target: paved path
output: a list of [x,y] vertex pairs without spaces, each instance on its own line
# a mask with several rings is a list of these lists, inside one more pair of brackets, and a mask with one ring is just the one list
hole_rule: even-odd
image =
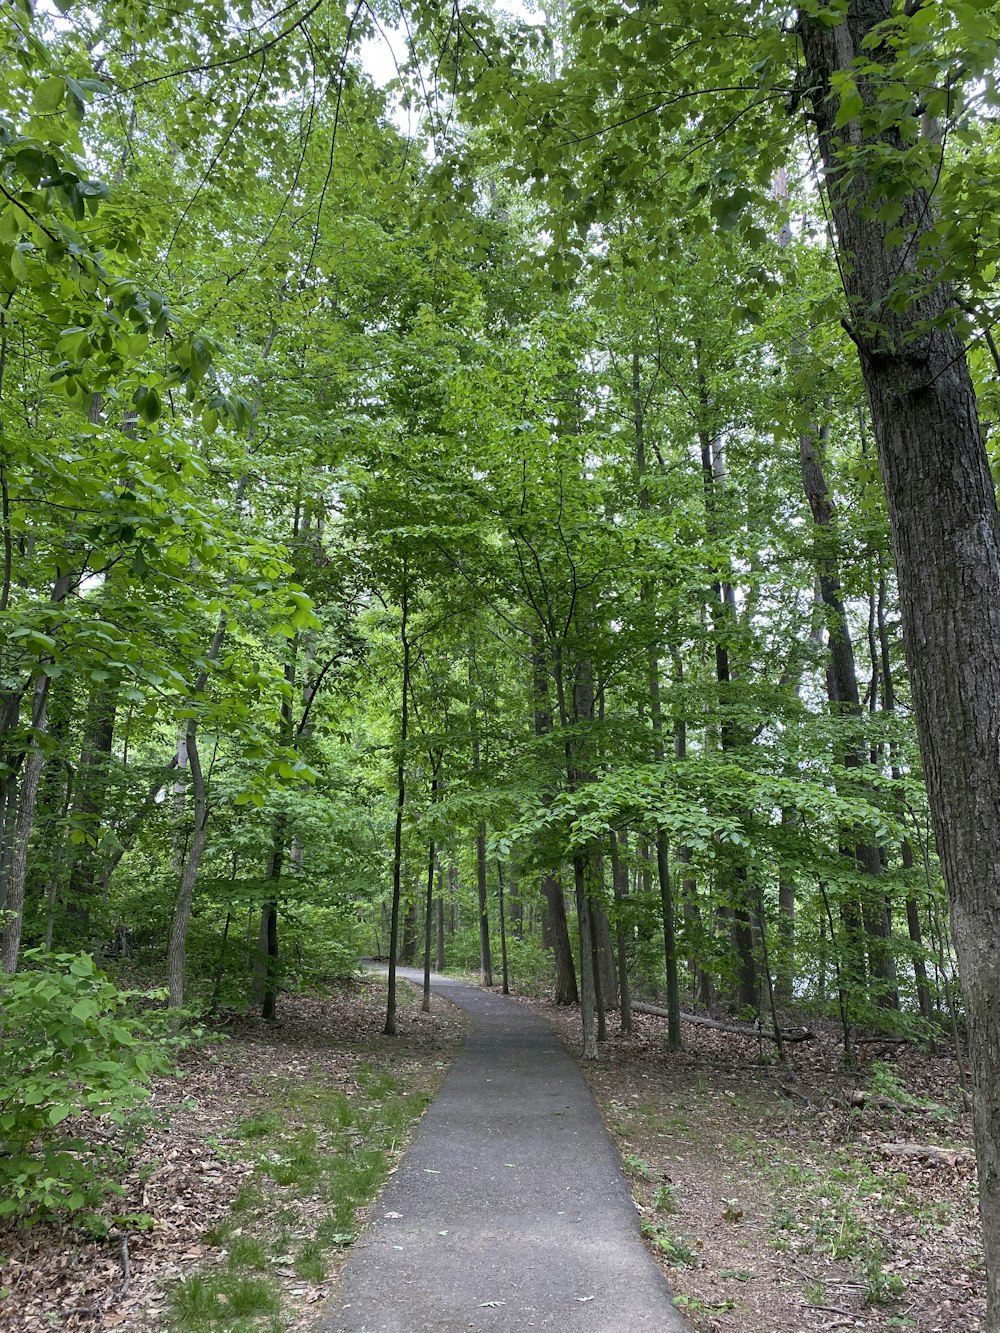
[[374,1222],[349,1257],[331,1310],[323,1322],[324,1333],[454,1333],[545,1329],[585,1333],[692,1333],[672,1304],[668,1286],[640,1240],[636,1210],[596,1105],[575,1064],[543,1020],[515,1002],[438,976],[433,989],[459,1005],[473,1019],[471,1030],[378,1205]]

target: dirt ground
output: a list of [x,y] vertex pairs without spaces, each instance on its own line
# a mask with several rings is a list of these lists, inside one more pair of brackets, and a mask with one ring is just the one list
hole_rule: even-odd
[[[780,1068],[768,1043],[685,1024],[685,1052],[668,1055],[664,1020],[636,1014],[634,1035],[623,1036],[616,1016],[609,1016],[609,1037],[596,1064],[580,1062],[623,1157],[648,1245],[670,1279],[677,1304],[703,1333],[817,1333],[838,1330],[916,1329],[923,1333],[977,1333],[982,1327],[985,1298],[970,1117],[964,1112],[953,1058],[931,1056],[913,1046],[865,1043],[861,1072],[846,1074],[832,1032],[789,1047],[789,1068]],[[579,1050],[579,1012],[536,1001],[573,1049]],[[927,1156],[914,1150],[941,1149]]]
[[[816,1039],[789,1047],[789,1068],[778,1067],[766,1042],[685,1025],[685,1052],[668,1054],[664,1020],[636,1014],[634,1035],[623,1037],[615,1015],[599,1062],[582,1066],[621,1152],[648,1245],[669,1278],[678,1303],[701,1333],[827,1333],[834,1330],[916,1329],[923,1333],[980,1333],[985,1299],[969,1116],[963,1110],[954,1060],[906,1045],[864,1044],[865,1067],[856,1075],[843,1072],[834,1033],[816,1029]],[[231,1015],[224,1041],[185,1056],[181,1079],[160,1080],[145,1113],[145,1139],[132,1148],[121,1213],[147,1213],[150,1222],[94,1242],[65,1227],[0,1228],[0,1329],[21,1332],[114,1329],[127,1333],[164,1327],[171,1284],[193,1272],[221,1270],[225,1251],[210,1239],[255,1171],[253,1153],[236,1127],[292,1089],[311,1086],[363,1099],[364,1070],[390,1073],[414,1090],[435,1089],[465,1028],[456,1009],[437,998],[427,1016],[411,1001],[399,1009],[399,1038],[382,1038],[384,988],[369,977],[320,1000],[288,999],[277,1026]],[[337,1274],[309,1280],[278,1266],[285,1326],[307,1327]],[[548,1016],[573,1050],[579,1047],[579,1013],[523,998]]]
[[[342,986],[322,1000],[285,997],[277,1024],[231,1015],[222,1027],[227,1039],[185,1055],[180,1078],[159,1079],[142,1114],[145,1138],[128,1151],[127,1196],[114,1205],[119,1214],[147,1215],[146,1226],[115,1227],[106,1240],[88,1240],[79,1230],[45,1225],[0,1228],[0,1329],[14,1333],[116,1329],[124,1333],[155,1327],[165,1314],[171,1283],[195,1270],[221,1263],[225,1250],[207,1241],[254,1172],[253,1155],[236,1126],[271,1103],[275,1095],[309,1082],[357,1097],[361,1069],[389,1073],[412,1090],[435,1090],[466,1027],[456,1008],[435,998],[426,1016],[402,989],[397,1038],[382,1037],[385,987],[372,978]],[[285,1312],[311,1317],[336,1274],[312,1283],[278,1267]]]

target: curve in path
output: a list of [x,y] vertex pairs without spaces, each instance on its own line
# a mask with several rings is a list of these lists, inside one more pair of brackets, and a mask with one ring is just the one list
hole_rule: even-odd
[[412,1143],[378,1203],[375,1221],[353,1250],[324,1326],[324,1333],[463,1333],[467,1330],[566,1330],[583,1333],[691,1333],[691,1327],[672,1305],[669,1288],[640,1240],[634,1204],[596,1105],[576,1065],[545,1022],[525,1008],[491,993],[437,976],[433,988],[461,1007],[472,1020],[471,1030],[454,1061],[441,1090],[420,1123]]

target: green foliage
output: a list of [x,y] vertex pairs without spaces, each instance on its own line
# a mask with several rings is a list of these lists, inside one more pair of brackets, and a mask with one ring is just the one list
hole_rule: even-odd
[[675,1235],[664,1224],[645,1221],[641,1225],[642,1234],[657,1251],[664,1256],[669,1264],[680,1267],[694,1267],[698,1262],[696,1250],[692,1241],[687,1237]]
[[641,1156],[634,1153],[627,1153],[622,1160],[627,1173],[637,1180],[649,1180],[651,1176],[650,1167]]
[[95,965],[90,955],[47,955],[35,950],[27,956],[29,967],[4,981],[0,990],[3,1042],[0,1052],[0,1181],[0,1215],[31,1221],[61,1213],[75,1214],[98,1208],[106,1195],[116,1193],[115,1181],[107,1175],[107,1147],[100,1138],[125,1124],[129,1112],[147,1098],[149,1078],[170,1068],[163,1025],[136,1012],[136,1002],[162,997],[145,993],[119,991]]
[[877,1242],[873,1242],[865,1257],[864,1276],[865,1280],[864,1297],[866,1304],[873,1306],[884,1306],[891,1305],[899,1301],[905,1292],[906,1286],[905,1280],[899,1274],[885,1270],[885,1248]]
[[653,1199],[653,1207],[658,1213],[669,1214],[677,1212],[679,1208],[679,1191],[676,1185],[670,1183],[657,1187]]

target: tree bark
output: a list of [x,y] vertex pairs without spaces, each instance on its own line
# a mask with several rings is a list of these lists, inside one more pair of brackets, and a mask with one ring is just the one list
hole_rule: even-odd
[[186,943],[195,889],[201,861],[207,842],[208,809],[205,784],[198,747],[196,722],[193,718],[188,724],[187,743],[187,756],[191,774],[194,805],[194,828],[182,872],[168,949],[168,1003],[171,1008],[181,1008],[184,1001],[186,962]]
[[399,939],[399,922],[402,866],[402,833],[406,796],[406,746],[408,737],[410,677],[410,643],[408,635],[408,598],[409,590],[406,566],[404,561],[401,603],[401,621],[400,636],[403,653],[400,708],[400,739],[397,764],[397,796],[394,829],[394,842],[386,1020],[383,1029],[385,1036],[396,1036],[396,973]]
[[439,973],[443,972],[445,967],[445,914],[444,891],[444,871],[438,863],[437,878],[438,889],[436,901],[435,924],[435,970]]
[[578,853],[573,859],[575,898],[577,911],[580,948],[581,1010],[582,1034],[582,1058],[587,1059],[596,1059],[598,1054],[595,1020],[596,1003],[595,986],[595,976],[592,959],[592,944],[586,885],[586,856]]
[[630,1034],[633,1028],[631,1005],[631,997],[627,966],[627,935],[622,916],[622,905],[628,894],[628,870],[621,864],[618,835],[612,830],[610,834],[610,847],[613,887],[616,906],[616,939],[620,1002],[620,1020],[623,1033]]
[[[555,1001],[557,1005],[570,1005],[578,1003],[578,990],[562,884],[555,874],[544,874],[541,886],[547,909],[548,939],[543,941],[552,949],[555,970]],[[534,732],[537,739],[551,732],[552,720],[548,691],[549,679],[544,650],[537,640],[533,646]]]
[[[104,820],[110,760],[112,753],[120,683],[116,681],[95,688],[89,704],[75,785],[74,813],[89,821],[94,838],[99,839],[101,825]],[[69,906],[82,926],[86,927],[93,899],[98,891],[102,857],[97,847],[81,846],[72,857],[69,876]]]
[[552,941],[552,950],[555,969],[555,1001],[557,1005],[572,1005],[579,1002],[578,986],[569,933],[569,928],[563,888],[560,879],[553,875],[545,875],[541,887],[546,903]]
[[[480,954],[480,984],[485,987],[491,987],[493,983],[489,925],[486,857],[486,825],[481,820],[477,827],[476,844],[477,888]],[[469,687],[472,712],[472,750],[473,770],[478,773],[481,762],[477,711],[474,704],[475,672],[474,649],[469,656]]]
[[[1000,1333],[1000,968],[1000,726],[1000,517],[963,345],[951,321],[954,294],[947,284],[927,279],[920,240],[934,222],[926,186],[911,189],[900,199],[901,219],[878,220],[883,186],[839,164],[855,142],[864,143],[866,132],[855,119],[839,127],[832,78],[857,57],[884,67],[891,80],[892,48],[878,44],[862,50],[874,27],[892,21],[892,0],[851,0],[845,21],[829,29],[803,13],[798,21],[838,243],[851,260],[843,270],[851,330],[856,341],[871,410],[891,525],[907,662],[923,763],[966,1002],[974,1092],[973,1109],[987,1273],[987,1333]],[[909,150],[897,128],[882,129],[877,147],[891,160]],[[889,299],[904,275],[919,286],[904,308]],[[868,75],[857,82],[866,107],[878,102],[880,80]],[[903,235],[888,235],[900,223]]]
[[591,875],[590,879],[594,943],[602,998],[605,1011],[612,1011],[618,1008],[618,982],[614,948],[609,921],[604,903],[605,885],[604,860],[600,846],[596,846],[591,857]]
[[0,966],[4,973],[12,974],[17,970],[23,922],[29,847],[34,819],[35,806],[45,760],[40,741],[46,729],[46,709],[50,678],[41,672],[35,679],[32,695],[32,726],[33,736],[18,786],[18,801],[11,857],[8,871],[4,929],[0,943]]

